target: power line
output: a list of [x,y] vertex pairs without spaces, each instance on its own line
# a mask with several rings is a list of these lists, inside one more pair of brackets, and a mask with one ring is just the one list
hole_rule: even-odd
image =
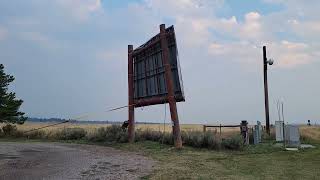
[[[65,120],[65,121],[53,124],[48,125],[38,128],[30,130],[24,132],[22,133],[26,133],[42,129],[50,127],[55,126],[66,123],[70,122],[70,120]],[[95,112],[97,113],[89,113],[82,115],[81,115],[76,118],[71,118],[71,120],[78,120],[84,117],[90,117],[90,114],[93,115],[91,114],[96,114],[101,112]],[[110,112],[122,109],[131,106],[129,105],[125,105],[127,106],[123,106],[115,108],[110,109],[105,112]]]
[[53,126],[60,125],[58,124],[63,124],[69,122],[69,120],[68,120],[54,124],[49,125],[34,129],[22,132],[25,133],[26,133],[38,130]]

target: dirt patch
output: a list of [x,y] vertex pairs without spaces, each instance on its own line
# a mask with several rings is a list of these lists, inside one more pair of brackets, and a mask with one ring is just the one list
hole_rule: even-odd
[[113,148],[93,145],[81,145],[57,143],[33,143],[5,142],[0,142],[0,179],[54,179],[134,179],[138,179],[151,173],[155,164],[153,160],[134,153],[117,150]]

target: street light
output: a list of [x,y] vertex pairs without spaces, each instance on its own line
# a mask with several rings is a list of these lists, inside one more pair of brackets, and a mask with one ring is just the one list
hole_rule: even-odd
[[273,59],[267,59],[266,50],[266,46],[263,46],[263,55],[264,77],[264,85],[265,101],[265,110],[266,126],[266,130],[269,135],[270,135],[270,128],[269,111],[269,107],[268,92],[268,88],[267,71],[267,66],[269,65],[273,65],[274,61]]
[[269,59],[268,61],[267,59],[267,63],[270,65],[273,65],[274,61],[273,59]]

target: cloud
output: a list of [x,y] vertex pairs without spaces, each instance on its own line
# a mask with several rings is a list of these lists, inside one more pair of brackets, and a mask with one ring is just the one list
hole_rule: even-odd
[[6,28],[0,26],[0,40],[4,40],[8,35],[8,32]]
[[[276,67],[283,68],[296,68],[303,64],[309,64],[315,62],[318,57],[315,52],[319,44],[313,43],[319,33],[320,26],[318,21],[305,18],[311,16],[307,9],[313,8],[304,3],[297,1],[290,2],[284,1],[269,0],[268,3],[277,3],[284,4],[286,8],[278,12],[264,15],[257,11],[247,12],[244,16],[244,21],[238,21],[236,16],[226,17],[218,17],[214,12],[223,6],[224,1],[212,1],[180,0],[174,1],[164,0],[146,0],[144,4],[139,5],[148,7],[143,10],[159,15],[162,18],[169,17],[174,20],[177,31],[177,37],[180,39],[182,48],[192,49],[193,52],[201,53],[206,52],[200,49],[206,49],[209,56],[220,57],[217,59],[234,60],[239,63],[254,64],[261,55],[261,49],[262,45],[267,45],[269,50],[274,48],[274,58],[278,60]],[[279,37],[278,32],[291,33],[290,37]],[[299,3],[299,9],[294,8]],[[296,36],[301,37],[297,41]]]
[[249,39],[254,39],[261,38],[262,34],[262,28],[261,19],[261,15],[257,12],[250,12],[245,15],[245,23],[241,25],[240,30],[240,36],[245,37]]
[[[312,88],[308,88],[316,93],[319,89],[311,78],[317,77],[317,67],[320,57],[318,5],[301,1],[280,1],[272,3],[285,3],[285,8],[276,12],[268,13],[255,10],[241,13],[236,9],[226,15],[219,13],[225,2],[217,0],[143,0],[126,3],[121,2],[121,7],[113,7],[112,11],[104,10],[100,1],[92,0],[71,0],[41,1],[31,0],[18,7],[13,1],[0,2],[0,8],[7,9],[0,11],[0,23],[6,26],[0,29],[0,35],[15,37],[7,44],[2,43],[1,54],[11,58],[5,58],[4,63],[11,67],[17,77],[17,91],[28,103],[24,109],[33,116],[39,115],[39,108],[44,116],[61,116],[68,117],[68,114],[77,114],[82,111],[89,112],[106,105],[109,106],[125,104],[127,100],[126,96],[127,68],[127,45],[132,44],[137,47],[159,32],[159,24],[163,23],[175,25],[182,71],[188,103],[179,104],[183,110],[181,118],[184,122],[196,122],[191,119],[239,119],[239,117],[249,119],[257,119],[261,118],[263,102],[261,84],[261,73],[256,72],[262,70],[262,45],[267,45],[268,57],[276,59],[273,67],[279,69],[282,79],[271,79],[270,100],[280,94],[287,94],[296,90],[309,80]],[[155,111],[154,113],[137,113],[137,119],[149,120],[161,114]],[[197,113],[194,104],[200,104],[210,112],[214,109],[218,113]],[[109,120],[116,119],[122,120],[126,118],[124,113],[103,117]],[[275,93],[275,88],[280,87],[273,83],[286,84],[284,88]],[[307,102],[314,99],[312,93],[305,92],[310,96],[302,98]],[[49,100],[43,102],[43,96],[39,97],[39,88],[48,90],[40,92]],[[34,83],[28,80],[39,78],[41,83]],[[230,107],[232,113],[224,113],[225,107]],[[306,80],[297,83],[296,75]],[[20,71],[22,62],[26,65],[25,71]],[[279,68],[295,68],[295,70],[283,71]],[[234,95],[234,91],[243,92],[241,96]],[[31,60],[27,63],[23,62],[26,56]],[[48,53],[46,49],[59,48]],[[210,77],[210,83],[205,83],[206,77]],[[54,107],[52,102],[63,105]],[[208,96],[216,101],[208,101]],[[28,87],[38,87],[33,90]],[[45,63],[42,59],[49,59]],[[290,80],[294,82],[290,87]],[[246,111],[249,107],[252,111]],[[316,64],[309,66],[305,64]]]
[[121,50],[117,49],[109,49],[105,50],[97,51],[96,55],[97,59],[103,60],[106,61],[112,61],[117,62],[122,61],[127,59],[127,54],[124,52],[128,52],[126,50],[122,48]]
[[255,47],[250,43],[247,41],[241,41],[243,42],[221,43],[215,42],[210,44],[208,48],[208,53],[212,56],[216,57],[216,59],[221,59],[240,63],[249,64],[256,64],[258,59],[261,59],[261,54],[260,56],[261,51]]
[[57,0],[58,5],[59,5],[72,15],[75,18],[80,21],[83,21],[88,20],[91,14],[96,13],[102,10],[101,0]]
[[[273,65],[277,68],[295,68],[301,65],[309,64],[315,61],[317,57],[317,53],[308,45],[304,43],[284,41],[279,42],[274,42],[267,45],[268,54],[269,58],[275,59],[275,64]],[[216,57],[216,59],[227,59],[232,60],[235,62],[244,63],[250,65],[256,65],[261,62],[257,60],[262,58],[262,47],[256,47],[249,42],[244,41],[242,42],[222,44],[215,42],[216,43],[211,43],[208,49],[208,53],[212,56]]]
[[306,21],[302,22],[297,20],[288,20],[289,27],[291,27],[292,31],[297,35],[311,41],[319,41],[320,39],[320,38],[318,35],[320,32],[320,19],[316,21]]
[[174,0],[176,1],[168,0],[146,0],[146,6],[154,12],[158,13],[160,15],[164,15],[172,17],[182,16],[187,17],[203,17],[203,15],[213,15],[213,12],[224,4],[224,0]]
[[[178,0],[174,1],[170,0],[146,0],[145,3],[147,4],[139,4],[142,6],[146,6],[145,10],[151,13],[161,17],[163,19],[168,18],[174,20],[176,28],[179,32],[179,36],[183,41],[183,46],[189,47],[194,46],[203,46],[208,44],[208,39],[210,39],[211,34],[209,30],[213,25],[216,18],[215,18],[214,14],[215,10],[223,5],[224,1],[220,0]],[[231,24],[224,19],[226,24]]]
[[58,45],[57,41],[52,39],[48,36],[42,33],[34,31],[29,31],[31,32],[20,32],[19,34],[19,38],[22,40],[29,41],[41,47],[43,47],[49,49],[54,49],[62,46],[60,45]]
[[304,43],[298,42],[282,41],[279,43],[275,43],[270,45],[270,48],[272,48],[272,52],[271,54],[273,58],[274,58],[276,62],[275,65],[276,67],[285,68],[290,68],[297,67],[300,65],[309,64],[315,61],[316,57],[314,57],[313,52],[314,50],[308,45]]

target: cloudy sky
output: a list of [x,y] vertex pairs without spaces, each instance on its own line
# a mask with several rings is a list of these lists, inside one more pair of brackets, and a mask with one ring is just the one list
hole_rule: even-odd
[[[320,121],[320,82],[320,18],[319,14],[320,0],[309,0],[308,3],[300,0],[250,0],[246,1],[232,0],[105,0],[0,0],[0,62],[6,66],[6,72],[15,76],[17,81],[9,88],[25,101],[21,109],[31,117],[50,117],[71,118],[87,113],[92,113],[86,120],[107,120],[122,121],[127,119],[127,109],[110,113],[104,113],[108,108],[127,105],[127,44],[133,44],[135,48],[143,43],[159,31],[159,25],[163,23],[175,26],[186,99],[185,103],[179,103],[178,108],[181,123],[238,124],[243,118],[252,123],[258,120],[264,121],[264,110],[262,64],[262,46],[266,44],[269,58],[275,59],[275,64],[269,67],[269,89],[271,117],[272,124],[277,118],[276,103],[279,98],[284,100],[286,121],[304,123],[308,119]],[[158,105],[136,109],[136,121],[144,121],[163,122],[165,105]]]

